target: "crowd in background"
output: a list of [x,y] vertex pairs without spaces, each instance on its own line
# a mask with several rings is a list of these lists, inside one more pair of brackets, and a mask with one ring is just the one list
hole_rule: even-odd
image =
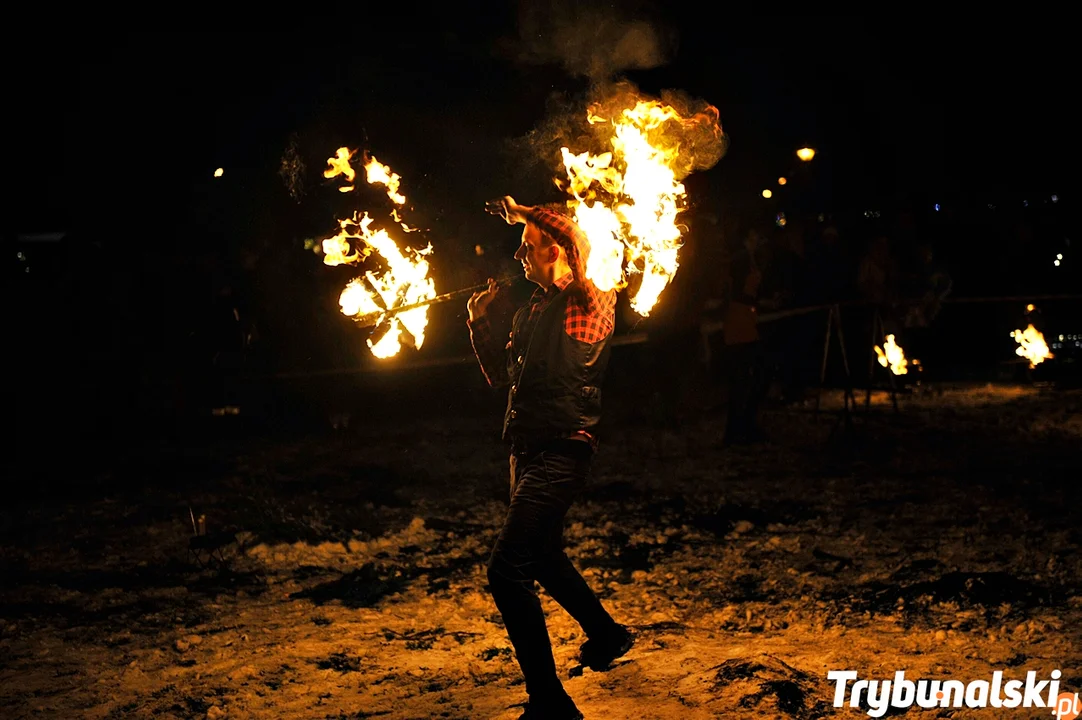
[[[954,285],[949,270],[940,262],[931,243],[916,233],[911,215],[900,213],[893,227],[879,225],[845,238],[833,218],[825,215],[739,219],[726,222],[707,212],[691,218],[681,268],[652,321],[651,338],[667,354],[661,371],[669,380],[659,392],[665,418],[678,422],[691,366],[699,362],[714,370],[727,387],[728,442],[755,442],[765,437],[756,420],[759,405],[773,386],[784,403],[801,403],[808,389],[818,384],[824,339],[824,313],[793,314],[767,323],[760,319],[783,311],[839,304],[850,308],[843,326],[854,336],[867,336],[875,328],[878,335],[894,334],[898,343],[916,353],[926,349],[924,331],[931,326]],[[722,321],[721,343],[711,343],[701,332],[704,322]],[[854,372],[868,355],[850,352]]]

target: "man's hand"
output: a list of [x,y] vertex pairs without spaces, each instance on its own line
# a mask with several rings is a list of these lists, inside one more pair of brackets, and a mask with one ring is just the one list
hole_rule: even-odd
[[473,294],[468,302],[467,306],[470,323],[482,317],[486,314],[488,307],[495,298],[499,290],[499,286],[494,279],[488,278],[488,286],[486,289]]
[[486,210],[491,214],[498,215],[504,219],[507,224],[526,223],[526,207],[517,204],[511,196],[505,196],[501,198],[486,203]]

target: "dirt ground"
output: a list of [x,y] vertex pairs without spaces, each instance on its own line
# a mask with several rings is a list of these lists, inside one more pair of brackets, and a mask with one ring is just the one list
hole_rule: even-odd
[[[731,449],[718,446],[721,416],[707,413],[676,430],[638,421],[613,428],[597,459],[592,484],[568,518],[569,553],[615,616],[638,633],[634,649],[604,674],[576,667],[580,629],[544,595],[559,671],[586,718],[599,720],[866,717],[867,708],[834,708],[829,670],[854,670],[867,678],[987,679],[998,669],[1013,678],[1060,668],[1062,690],[1082,691],[1082,566],[1079,500],[1082,495],[1082,395],[1028,386],[954,386],[904,398],[896,415],[883,394],[850,428],[801,409],[772,409],[763,420],[773,439],[768,445]],[[502,624],[485,588],[485,563],[507,503],[506,455],[494,436],[496,418],[463,416],[452,422],[434,419],[358,422],[325,431],[148,449],[134,449],[88,479],[82,492],[53,492],[5,506],[0,516],[0,698],[5,718],[266,718],[517,719],[526,694]],[[909,713],[952,718],[1046,717],[1049,709],[910,708]],[[193,549],[190,510],[207,518],[206,542],[219,550]],[[824,409],[837,410],[841,396],[828,395]]]

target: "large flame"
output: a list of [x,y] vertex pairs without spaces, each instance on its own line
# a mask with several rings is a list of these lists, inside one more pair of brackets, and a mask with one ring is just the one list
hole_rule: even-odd
[[630,305],[640,316],[647,316],[679,268],[678,255],[681,244],[681,230],[677,223],[686,196],[682,179],[694,170],[712,166],[721,156],[724,141],[716,109],[710,106],[700,113],[682,113],[671,104],[625,95],[589,106],[586,121],[606,129],[608,150],[595,155],[588,151],[576,154],[565,147],[561,150],[567,178],[556,182],[573,196],[568,203],[576,221],[591,242],[585,274],[602,290],[621,289],[628,284],[627,272],[642,275]]
[[895,343],[895,334],[887,334],[883,349],[877,345],[873,347],[877,354],[879,362],[883,367],[889,367],[891,371],[894,375],[903,375],[908,373],[907,365],[909,364],[901,347]]
[[1016,354],[1029,360],[1029,366],[1031,370],[1045,360],[1053,357],[1042,334],[1031,322],[1025,330],[1015,330],[1011,334],[1018,344]]
[[[402,305],[412,304],[433,298],[436,294],[433,279],[427,276],[430,268],[426,258],[432,251],[431,244],[421,251],[410,248],[400,249],[386,229],[372,230],[373,220],[366,212],[361,219],[353,218],[340,220],[340,230],[337,235],[323,241],[325,255],[324,262],[330,265],[340,264],[344,251],[352,242],[361,244],[364,249],[348,255],[355,261],[365,258],[373,253],[378,254],[386,268],[380,275],[368,270],[362,278],[352,280],[343,291],[339,300],[343,314],[353,317],[375,314]],[[378,342],[367,341],[375,357],[383,359],[397,354],[401,348],[401,332],[405,329],[413,338],[413,345],[418,349],[422,347],[428,320],[426,306],[381,318],[376,328],[385,327],[386,331]]]
[[[380,274],[369,269],[364,275],[351,281],[342,292],[339,301],[343,314],[352,317],[377,315],[393,308],[425,301],[436,296],[433,279],[428,276],[430,268],[427,257],[432,251],[432,245],[420,250],[408,247],[400,248],[386,229],[372,229],[373,220],[366,211],[359,220],[356,213],[350,218],[339,220],[340,229],[336,235],[322,241],[325,264],[333,266],[363,262],[374,254],[378,256],[384,269]],[[376,333],[384,332],[377,342],[367,341],[374,356],[383,359],[394,356],[401,350],[403,330],[412,337],[414,348],[421,349],[428,321],[428,307],[421,307],[387,316],[380,316],[376,324]],[[387,185],[389,197],[398,205],[405,204],[405,197],[398,192],[401,177],[371,157],[365,166],[368,183]],[[355,152],[341,147],[334,158],[327,159],[330,167],[324,175],[330,178],[340,173],[352,181],[356,174],[348,162]],[[407,232],[413,230],[402,223],[396,207],[390,214]]]

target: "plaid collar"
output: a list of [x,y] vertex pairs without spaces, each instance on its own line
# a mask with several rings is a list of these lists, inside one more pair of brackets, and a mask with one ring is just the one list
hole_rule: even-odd
[[534,299],[538,301],[545,300],[552,300],[569,285],[573,280],[573,274],[569,272],[558,278],[554,282],[547,290],[539,287],[534,294]]

